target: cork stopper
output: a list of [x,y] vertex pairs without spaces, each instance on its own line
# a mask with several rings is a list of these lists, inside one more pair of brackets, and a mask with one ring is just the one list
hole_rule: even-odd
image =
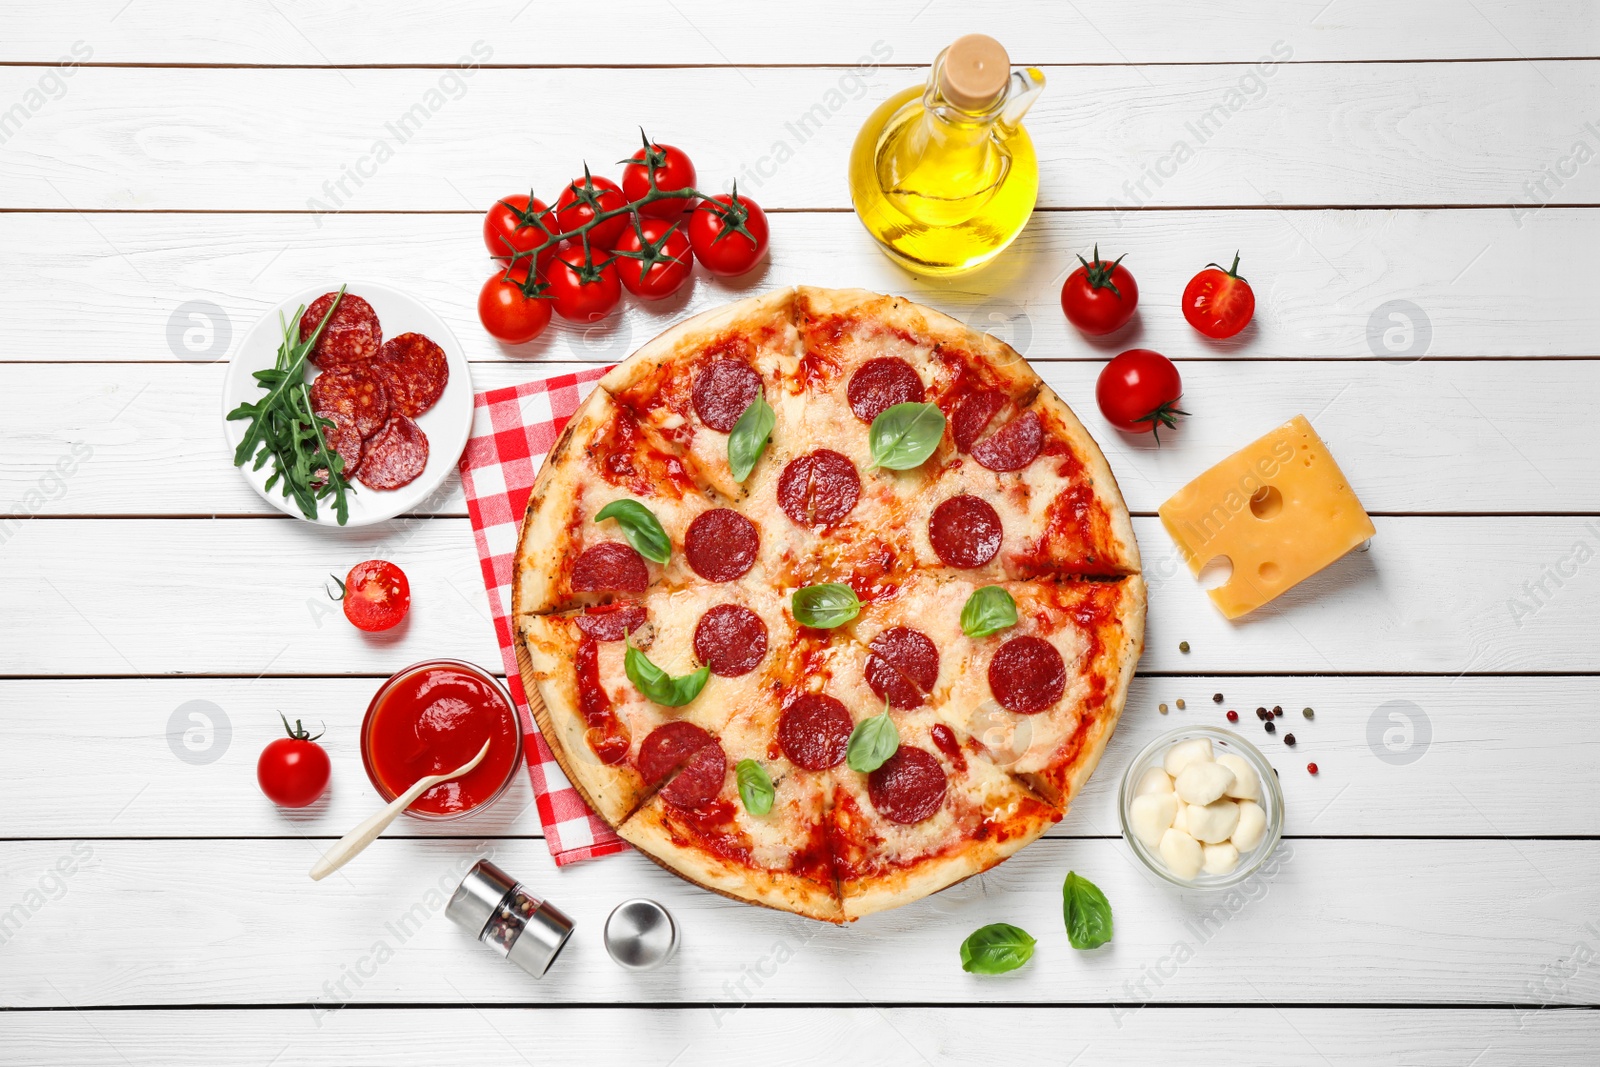
[[980,34],[969,34],[959,38],[950,45],[945,54],[940,76],[940,91],[944,98],[960,110],[976,112],[989,109],[1004,93],[1010,76],[1010,60],[1004,47],[994,38]]

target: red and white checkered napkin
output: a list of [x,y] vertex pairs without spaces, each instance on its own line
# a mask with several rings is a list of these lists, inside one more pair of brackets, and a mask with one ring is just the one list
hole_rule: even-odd
[[628,847],[587,805],[568,781],[536,726],[527,704],[516,659],[510,600],[516,548],[521,520],[543,459],[581,403],[609,367],[598,368],[476,394],[472,434],[459,464],[491,611],[511,693],[521,721],[527,763],[546,840],[556,863],[562,865],[624,850]]

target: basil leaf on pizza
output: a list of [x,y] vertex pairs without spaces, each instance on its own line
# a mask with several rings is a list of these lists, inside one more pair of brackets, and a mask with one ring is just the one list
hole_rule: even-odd
[[710,665],[706,664],[690,674],[673,677],[650,661],[644,653],[632,645],[630,634],[625,637],[626,647],[624,662],[626,676],[639,691],[650,700],[666,706],[677,707],[687,704],[700,694],[710,676]]
[[1070,944],[1076,949],[1093,949],[1111,940],[1113,933],[1113,918],[1111,906],[1102,891],[1091,882],[1073,872],[1069,872],[1063,887],[1064,918]]
[[739,794],[746,810],[752,815],[763,816],[771,811],[775,797],[775,787],[768,773],[756,760],[747,758],[736,764],[736,775]]
[[930,457],[943,436],[946,423],[945,417],[936,404],[907,402],[893,405],[873,419],[869,433],[869,442],[873,468],[881,467],[893,470],[907,470],[919,466]]
[[856,725],[850,736],[846,752],[846,760],[849,767],[857,772],[869,773],[881,767],[898,749],[900,741],[897,727],[891,715],[886,700],[885,711]]
[[616,520],[626,540],[641,556],[663,565],[669,562],[671,554],[671,542],[658,519],[645,505],[630,499],[619,499],[608,504],[595,515],[594,521],[598,523],[610,519]]
[[1026,964],[1033,955],[1036,940],[1021,928],[1005,923],[996,923],[982,927],[969,936],[960,947],[962,969],[969,973],[992,975],[1012,971]]
[[825,583],[803,587],[795,591],[791,598],[791,607],[794,618],[802,626],[819,629],[831,629],[853,620],[860,613],[861,605],[854,591],[850,586],[840,583]]
[[1010,593],[1000,586],[985,586],[976,590],[968,599],[961,612],[960,621],[963,632],[970,637],[976,638],[988,636],[1013,626],[1017,621],[1016,603]]
[[727,450],[729,468],[735,481],[741,483],[746,480],[765,449],[775,425],[775,412],[759,391],[755,398],[739,418],[728,437]]

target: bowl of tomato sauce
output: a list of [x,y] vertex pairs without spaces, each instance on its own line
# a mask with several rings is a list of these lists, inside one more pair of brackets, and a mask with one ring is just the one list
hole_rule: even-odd
[[425,776],[451,771],[471,760],[488,739],[490,746],[482,761],[470,773],[427,790],[405,812],[421,819],[440,820],[460,817],[494,801],[507,790],[521,761],[522,743],[515,710],[504,687],[491,675],[472,664],[453,660],[431,660],[412,665],[394,674],[376,692],[366,712],[361,734],[361,750],[366,771],[376,791],[390,802]]

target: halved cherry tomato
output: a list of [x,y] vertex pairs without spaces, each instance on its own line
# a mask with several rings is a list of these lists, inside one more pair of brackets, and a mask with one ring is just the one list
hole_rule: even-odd
[[692,272],[693,258],[690,243],[681,223],[658,218],[639,219],[618,241],[616,267],[621,283],[630,293],[647,300],[661,299],[673,294],[687,282]]
[[548,325],[552,316],[551,300],[547,297],[529,297],[525,291],[529,273],[527,261],[522,261],[508,271],[499,271],[487,279],[478,297],[478,311],[481,323],[490,335],[508,344],[521,344],[535,339]]
[[755,267],[767,249],[769,232],[765,214],[756,202],[737,194],[736,187],[733,194],[723,194],[701,202],[691,216],[689,224],[689,239],[695,256],[714,275],[729,277],[741,275]]
[[352,568],[343,582],[339,582],[340,595],[334,599],[342,600],[344,613],[352,624],[363,631],[376,632],[390,629],[401,621],[408,611],[410,603],[409,583],[401,568],[387,561],[369,559]]
[[316,738],[303,728],[298,719],[292,728],[285,717],[280,713],[289,736],[274,740],[266,746],[258,759],[257,771],[258,783],[263,793],[275,803],[283,807],[298,808],[308,806],[319,798],[327,788],[331,771],[330,760],[325,750],[316,743]]
[[[640,131],[645,145],[626,161],[623,173],[622,189],[629,202],[638,201],[650,191],[650,165],[654,164],[656,188],[663,191],[673,191],[694,187],[696,180],[696,169],[687,154],[675,146],[651,143]],[[697,198],[672,198],[651,203],[639,209],[644,216],[673,220],[697,203]]]
[[1189,414],[1176,406],[1182,395],[1182,380],[1175,365],[1162,354],[1146,349],[1130,349],[1114,357],[1102,370],[1097,380],[1096,398],[1102,414],[1117,429],[1132,432],[1154,431],[1159,443],[1159,427],[1176,427],[1177,416]]
[[1096,244],[1091,262],[1078,257],[1082,266],[1071,272],[1062,287],[1060,299],[1065,315],[1076,328],[1089,336],[1101,336],[1118,330],[1132,318],[1138,302],[1138,286],[1133,276],[1122,264],[1122,256],[1109,263],[1101,261]]
[[1215,263],[1209,265],[1190,280],[1183,293],[1182,310],[1185,318],[1196,330],[1213,339],[1221,339],[1235,336],[1251,321],[1255,307],[1255,299],[1250,284],[1237,274],[1240,255],[1236,252],[1232,267],[1225,270]]
[[[586,167],[584,177],[573,180],[563,191],[556,204],[556,217],[562,232],[569,233],[594,218],[597,213],[625,207],[627,200],[620,187],[608,178],[589,176]],[[587,232],[589,245],[592,249],[609,251],[628,226],[628,215],[619,215],[597,225]]]
[[[514,252],[525,252],[537,247],[560,232],[556,218],[547,205],[530,195],[513,194],[499,201],[486,212],[483,227],[484,242],[491,255],[503,262],[507,261]],[[538,255],[538,266],[543,267],[554,255],[557,248],[553,246]]]
[[590,323],[603,319],[619,303],[621,292],[615,259],[599,259],[604,254],[596,250],[594,266],[586,266],[583,249],[569,246],[560,252],[547,270],[545,276],[557,315],[572,321]]

